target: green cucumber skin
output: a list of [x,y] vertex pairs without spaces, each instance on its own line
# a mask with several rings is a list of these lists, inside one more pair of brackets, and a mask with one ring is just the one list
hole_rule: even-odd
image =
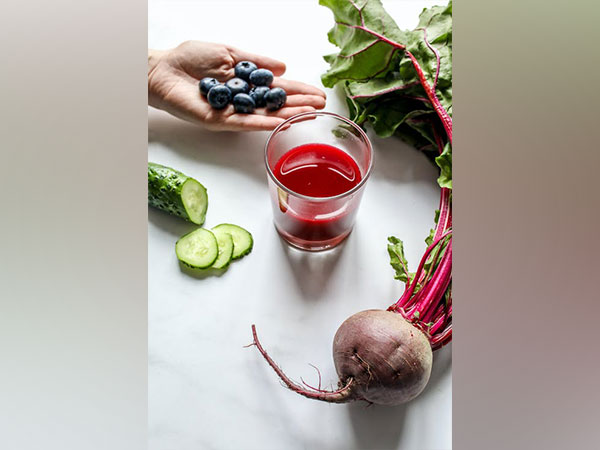
[[[183,204],[181,196],[181,190],[183,185],[190,177],[174,169],[159,164],[148,162],[148,205],[159,209],[192,222]],[[204,215],[202,220],[195,222],[198,226],[204,223]]]
[[250,248],[249,246],[246,250],[235,257],[232,257],[232,261],[234,261],[242,258],[247,255],[252,251],[253,247],[253,239],[251,242]]
[[186,262],[179,259],[178,258],[179,263],[188,268],[193,269],[198,271],[203,270],[211,269],[212,267],[213,266],[208,266],[200,267],[192,265]]
[[188,268],[198,270],[204,270],[208,268],[210,268],[210,266],[206,267],[198,267],[190,264],[186,262],[179,259],[178,258],[179,263]]
[[[232,256],[232,261],[240,259],[247,255],[252,251],[254,244],[254,239],[252,235],[249,231],[242,227],[238,225],[227,223],[223,223],[213,227],[213,230],[221,228],[222,229],[227,229],[227,227],[233,227],[238,228],[244,231],[248,234],[249,242],[249,246],[242,252],[241,252],[236,256]],[[235,238],[234,240],[234,254],[235,252]]]

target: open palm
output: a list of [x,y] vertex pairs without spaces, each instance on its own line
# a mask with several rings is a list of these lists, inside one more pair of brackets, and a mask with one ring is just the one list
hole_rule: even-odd
[[[212,130],[271,130],[286,119],[298,113],[322,109],[325,105],[325,93],[316,87],[297,81],[287,80],[279,77],[285,72],[285,64],[272,58],[248,53],[230,46],[196,41],[188,41],[171,50],[165,51],[150,51],[149,58],[148,91],[150,105],[164,110],[178,117],[192,122],[201,123]],[[257,108],[254,114],[237,114],[231,104],[221,110],[212,109],[204,97],[200,95],[198,84],[203,77],[213,77],[222,82],[234,77],[234,68],[237,63],[244,60],[252,61],[259,67],[271,70],[275,76],[272,86],[283,88],[287,93],[287,99],[284,107],[276,111],[269,111],[264,108]]]

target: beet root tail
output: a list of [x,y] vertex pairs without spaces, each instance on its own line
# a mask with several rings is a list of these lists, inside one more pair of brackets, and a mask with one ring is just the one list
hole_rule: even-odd
[[318,388],[313,388],[307,385],[305,387],[291,380],[268,354],[261,344],[258,338],[255,325],[253,323],[252,327],[253,341],[251,345],[256,346],[258,350],[266,361],[271,367],[287,387],[294,392],[307,398],[333,403],[344,403],[356,400],[358,399],[354,391],[355,380],[351,377],[346,381],[345,385],[334,391],[331,391]]

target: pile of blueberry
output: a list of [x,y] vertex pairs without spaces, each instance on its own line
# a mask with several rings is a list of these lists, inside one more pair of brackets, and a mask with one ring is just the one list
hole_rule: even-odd
[[[260,69],[253,63],[249,61],[241,61],[235,67],[235,78],[228,80],[225,84],[221,84],[214,78],[203,78],[200,82],[199,86],[201,94],[207,97],[208,102],[214,109],[223,109],[232,101],[236,112],[241,113],[253,113],[255,108],[265,107],[270,110],[276,110],[282,107],[285,103],[287,95],[284,89],[278,87],[270,88],[273,78],[273,73],[266,69]],[[253,87],[249,88],[251,83]]]

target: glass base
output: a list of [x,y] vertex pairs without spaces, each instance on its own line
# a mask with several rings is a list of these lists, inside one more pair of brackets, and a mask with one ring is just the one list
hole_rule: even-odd
[[275,227],[279,235],[291,246],[301,250],[313,252],[318,252],[331,249],[342,243],[351,233],[352,229],[345,233],[337,237],[328,240],[318,241],[309,241],[300,239],[285,232],[275,225]]

